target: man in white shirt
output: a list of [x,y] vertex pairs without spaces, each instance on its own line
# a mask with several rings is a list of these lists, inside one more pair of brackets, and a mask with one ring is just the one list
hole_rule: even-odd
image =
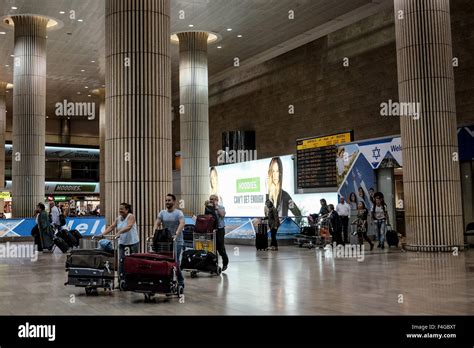
[[340,197],[340,202],[336,207],[336,211],[340,217],[342,222],[343,232],[344,243],[349,243],[348,236],[348,228],[349,218],[351,213],[351,209],[350,204],[348,204],[343,196]]
[[51,223],[55,230],[60,228],[61,223],[60,222],[60,217],[59,219],[60,213],[59,208],[55,205],[54,201],[50,201],[49,204],[50,209]]

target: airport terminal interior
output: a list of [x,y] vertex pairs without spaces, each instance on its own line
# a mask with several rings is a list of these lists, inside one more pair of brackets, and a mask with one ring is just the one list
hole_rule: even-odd
[[0,315],[467,315],[474,315],[474,73],[474,2],[465,0],[0,0],[0,147],[0,266]]

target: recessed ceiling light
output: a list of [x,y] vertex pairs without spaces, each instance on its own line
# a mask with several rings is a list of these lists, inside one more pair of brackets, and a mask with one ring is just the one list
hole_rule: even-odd
[[90,93],[88,96],[89,97],[91,97]]
[[82,92],[77,92],[78,95],[82,94],[80,93]]
[[0,35],[6,35],[6,32],[2,32],[4,31],[0,32]]
[[12,6],[11,9],[13,10],[17,10],[18,8],[14,6]]
[[189,24],[189,28],[190,26],[191,28],[195,26],[193,24]]
[[237,35],[238,38],[242,38],[243,36],[239,34],[240,35]]
[[95,63],[95,60],[92,60],[91,63]]
[[218,49],[221,49],[223,47],[221,46],[217,46]]
[[5,65],[5,67],[9,67],[9,65]]
[[49,117],[50,116],[46,116],[47,120]]
[[85,70],[83,69],[81,69],[81,72],[85,72]]
[[11,56],[10,54],[10,57],[14,57],[13,53]]
[[87,89],[90,87],[86,86],[83,88]]
[[232,28],[227,28],[227,32],[228,30],[229,32],[232,31]]
[[83,19],[78,19],[78,22],[83,22]]
[[61,11],[58,13],[62,14],[65,14],[65,11]]

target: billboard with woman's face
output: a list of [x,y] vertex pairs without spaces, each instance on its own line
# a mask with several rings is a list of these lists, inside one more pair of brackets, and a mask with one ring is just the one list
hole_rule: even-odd
[[264,212],[265,200],[270,199],[278,211],[281,217],[292,216],[305,216],[311,213],[319,213],[321,198],[326,198],[328,203],[337,204],[337,192],[329,193],[299,194],[294,194],[294,162],[291,155],[214,167],[210,168],[210,191],[219,196],[219,202],[225,206],[228,217],[254,217],[263,216]]

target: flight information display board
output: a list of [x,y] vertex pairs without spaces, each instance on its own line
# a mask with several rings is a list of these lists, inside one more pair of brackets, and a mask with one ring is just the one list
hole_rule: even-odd
[[333,188],[337,187],[337,170],[336,166],[337,152],[337,145],[350,142],[352,141],[352,131],[338,134],[297,140],[296,188],[300,190],[326,188]]

